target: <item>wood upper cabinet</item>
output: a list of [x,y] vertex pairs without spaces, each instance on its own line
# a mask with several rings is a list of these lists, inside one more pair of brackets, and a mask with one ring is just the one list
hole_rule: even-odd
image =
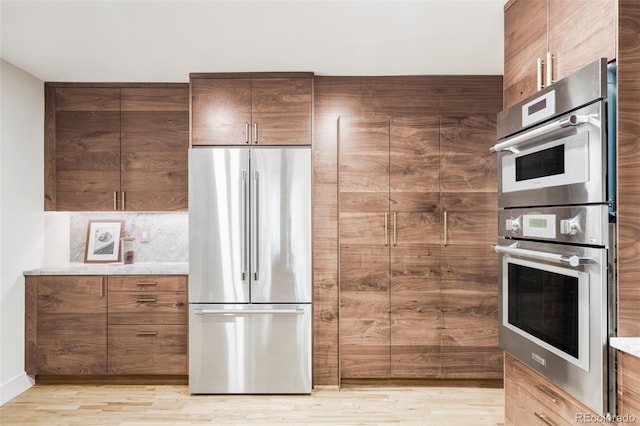
[[107,367],[107,324],[106,317],[107,307],[106,278],[99,276],[29,276],[26,280],[26,349],[25,353],[27,373],[31,375],[88,375],[105,374]]
[[258,74],[191,74],[192,145],[245,145],[249,144],[272,145],[311,145],[313,82],[313,75],[309,73],[280,73],[262,77]]
[[167,211],[188,210],[188,160],[189,132],[188,87],[152,88],[121,88],[121,193],[120,208],[129,211]]
[[497,337],[497,259],[491,248],[497,234],[495,212],[497,208],[495,159],[488,149],[494,143],[496,127],[495,116],[474,115],[458,117],[423,116],[385,117],[340,117],[338,126],[339,190],[340,373],[342,378],[437,378],[498,379],[502,377],[502,354]]
[[[504,109],[539,91],[537,84],[539,75],[543,86],[562,79],[578,69],[604,56],[610,61],[616,58],[616,0],[591,0],[577,1],[555,0],[512,0],[505,5],[504,24]],[[548,63],[548,54],[552,55],[551,64]],[[538,68],[538,59],[545,62]],[[549,82],[547,76],[552,77]]]
[[56,88],[48,86],[45,92],[46,113],[45,132],[45,210],[113,210],[116,194],[120,192],[120,88],[88,88],[62,87]]
[[187,84],[161,85],[140,85],[126,86],[47,83],[45,87],[45,210],[72,211],[110,211],[114,210],[143,211],[187,210],[188,90]]

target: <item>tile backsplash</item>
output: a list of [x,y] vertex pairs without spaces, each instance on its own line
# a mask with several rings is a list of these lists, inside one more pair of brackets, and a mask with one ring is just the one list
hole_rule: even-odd
[[[188,262],[188,213],[184,212],[176,213],[147,213],[110,212],[106,213],[70,213],[70,262],[84,262],[88,220],[119,219],[124,220],[124,235],[136,238],[134,245],[135,257],[135,262]],[[143,230],[148,232],[149,241],[141,242]]]

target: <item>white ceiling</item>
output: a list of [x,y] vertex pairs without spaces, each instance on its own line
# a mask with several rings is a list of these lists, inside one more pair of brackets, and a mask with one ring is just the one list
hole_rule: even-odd
[[45,81],[138,82],[187,82],[190,72],[293,71],[312,71],[319,75],[378,75],[503,74],[503,7],[506,0],[428,0],[414,1],[394,0],[360,1],[354,0],[234,1],[202,0],[142,1],[120,0],[101,1],[87,0],[63,1],[0,0],[0,57]]

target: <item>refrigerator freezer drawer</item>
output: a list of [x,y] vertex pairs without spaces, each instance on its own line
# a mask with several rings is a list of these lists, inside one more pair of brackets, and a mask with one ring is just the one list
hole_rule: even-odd
[[204,393],[209,394],[307,394],[311,393],[311,304],[273,305],[236,305],[192,304],[189,308],[189,389],[192,394]]

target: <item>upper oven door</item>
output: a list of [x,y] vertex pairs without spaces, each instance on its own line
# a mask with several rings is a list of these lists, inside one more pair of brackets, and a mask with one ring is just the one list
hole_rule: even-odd
[[502,141],[496,145],[498,153],[498,185],[499,195],[498,202],[500,208],[597,203],[607,203],[606,173],[607,167],[606,125],[601,118],[606,117],[604,109],[606,105],[602,100],[579,109],[555,118]]

